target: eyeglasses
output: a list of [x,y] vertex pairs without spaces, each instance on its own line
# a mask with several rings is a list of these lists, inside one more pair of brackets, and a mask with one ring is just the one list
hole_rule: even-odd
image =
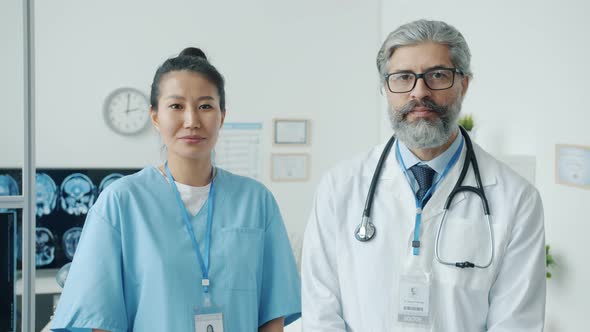
[[418,79],[422,78],[427,87],[431,90],[443,90],[451,88],[454,83],[455,74],[465,75],[461,70],[454,68],[435,68],[422,73],[417,74],[409,71],[385,74],[385,78],[389,90],[393,93],[404,93],[412,91],[416,85]]

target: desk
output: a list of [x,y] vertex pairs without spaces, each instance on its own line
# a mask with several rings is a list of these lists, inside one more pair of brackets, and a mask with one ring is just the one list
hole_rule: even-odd
[[[35,290],[36,294],[60,294],[62,290],[60,286],[57,283],[55,277],[58,270],[56,269],[36,269],[36,275]],[[23,285],[21,272],[19,271],[16,284],[16,296],[22,296],[23,290]]]

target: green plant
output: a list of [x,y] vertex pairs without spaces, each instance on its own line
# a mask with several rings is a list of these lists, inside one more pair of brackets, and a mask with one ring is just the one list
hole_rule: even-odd
[[462,116],[461,116],[458,121],[459,125],[460,125],[468,131],[470,131],[472,130],[474,126],[474,122],[472,114],[467,114]]
[[556,265],[555,261],[553,257],[550,253],[550,245],[546,245],[546,268],[547,266],[546,276],[547,278],[551,278],[553,273],[549,272],[549,270],[550,266],[552,270],[555,265]]

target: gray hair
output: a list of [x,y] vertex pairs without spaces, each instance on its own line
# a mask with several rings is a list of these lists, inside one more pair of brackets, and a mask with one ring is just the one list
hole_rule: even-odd
[[469,48],[462,34],[454,27],[442,21],[431,21],[422,19],[405,24],[399,27],[388,35],[377,55],[377,65],[381,81],[383,84],[387,70],[389,60],[397,48],[405,46],[409,46],[427,42],[434,42],[449,46],[451,60],[454,66],[469,77],[473,76],[470,65],[471,55]]

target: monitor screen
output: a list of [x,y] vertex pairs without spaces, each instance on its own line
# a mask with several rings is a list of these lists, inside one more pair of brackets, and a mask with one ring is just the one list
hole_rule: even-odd
[[15,277],[16,267],[15,242],[16,232],[15,228],[16,218],[16,213],[4,211],[0,213],[0,294],[3,294],[0,297],[0,331],[6,331],[11,332],[15,331]]

